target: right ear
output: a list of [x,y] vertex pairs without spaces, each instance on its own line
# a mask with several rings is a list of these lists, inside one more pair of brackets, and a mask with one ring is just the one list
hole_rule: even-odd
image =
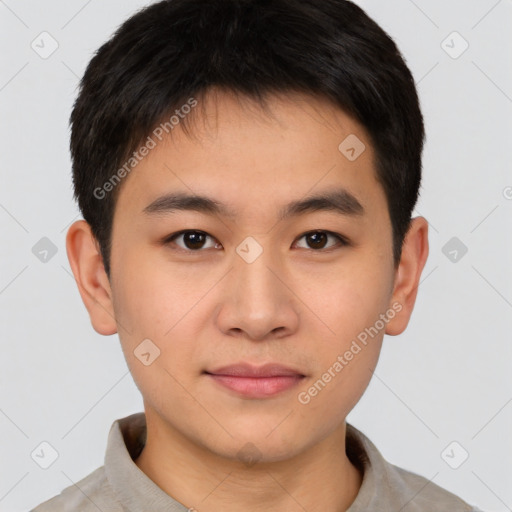
[[114,314],[111,289],[109,279],[105,271],[98,244],[86,220],[80,220],[73,223],[68,230],[66,238],[66,249],[71,268],[78,286],[81,297],[88,311],[92,325],[96,332],[103,335],[111,335],[117,333],[117,325]]

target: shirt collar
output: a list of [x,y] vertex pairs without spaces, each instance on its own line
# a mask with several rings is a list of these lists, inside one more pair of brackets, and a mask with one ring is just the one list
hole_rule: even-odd
[[[187,508],[175,500],[154,483],[134,462],[142,450],[146,440],[146,421],[144,413],[140,412],[115,421],[110,429],[105,458],[105,472],[108,479],[118,500],[130,511],[151,510],[155,512],[188,512]],[[385,478],[389,464],[384,460],[374,445],[364,435],[351,425],[347,423],[347,455],[356,467],[364,473],[361,487],[357,496],[347,512],[360,512],[368,510],[378,495],[380,504],[388,503],[388,499],[382,493],[387,494]],[[378,474],[380,483],[375,478]]]
[[146,421],[144,413],[137,413],[115,421],[110,429],[104,463],[106,476],[110,483],[117,498],[128,511],[138,512],[142,510],[150,510],[154,512],[188,512],[187,508],[172,498],[153,482],[134,462],[144,446],[146,438]]

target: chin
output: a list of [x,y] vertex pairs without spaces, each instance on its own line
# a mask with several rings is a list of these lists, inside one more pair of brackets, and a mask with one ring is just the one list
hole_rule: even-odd
[[289,460],[320,440],[316,438],[305,438],[300,435],[300,429],[297,425],[295,433],[290,429],[291,425],[286,429],[279,425],[283,418],[279,418],[277,422],[273,422],[273,427],[258,427],[242,428],[238,425],[227,428],[233,437],[228,438],[224,436],[221,442],[213,443],[216,445],[209,448],[217,454],[228,459],[242,461],[247,467],[257,463],[270,463]]

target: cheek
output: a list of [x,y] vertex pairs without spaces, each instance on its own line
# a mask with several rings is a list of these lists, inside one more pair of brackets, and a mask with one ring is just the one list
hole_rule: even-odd
[[323,427],[327,431],[343,420],[357,403],[367,387],[377,364],[384,334],[384,329],[379,315],[386,312],[388,295],[375,283],[371,286],[361,280],[334,283],[329,290],[329,300],[323,302],[325,307],[322,311],[322,320],[330,328],[321,330],[328,333],[319,340],[320,346],[310,353],[312,365],[315,369],[313,374],[299,391],[297,398],[299,403],[303,404],[305,416],[312,418],[317,414],[322,417]]
[[326,282],[321,294],[316,287],[315,294],[310,293],[309,298],[311,304],[315,304],[321,320],[330,328],[321,330],[326,333],[320,340],[321,348],[311,353],[316,371],[305,387],[300,390],[304,392],[301,402],[308,408],[329,411],[330,421],[336,422],[343,419],[358,401],[368,385],[378,361],[386,324],[382,319],[382,314],[391,321],[392,315],[387,315],[392,288],[392,273],[378,261],[369,259],[365,262],[362,258],[357,264],[344,266]]
[[131,338],[148,338],[165,341],[167,337],[171,336],[173,329],[194,305],[201,290],[197,288],[197,284],[202,282],[190,272],[189,275],[181,269],[179,273],[160,256],[156,258],[155,253],[161,254],[156,250],[139,250],[135,247],[130,249],[126,247],[117,252],[118,257],[113,266],[115,270],[113,291],[116,319],[124,327],[125,335]]
[[161,386],[167,386],[165,394],[169,393],[169,382],[173,382],[172,376],[181,381],[186,378],[185,369],[197,367],[197,331],[201,325],[201,310],[203,303],[199,301],[206,293],[214,281],[212,277],[201,276],[190,267],[190,272],[169,272],[165,264],[151,260],[150,255],[137,257],[137,251],[132,251],[129,257],[119,259],[113,267],[117,271],[113,277],[113,301],[119,336],[126,361],[139,388],[145,388],[145,395],[159,392]]
[[362,258],[352,265],[340,265],[339,272],[332,272],[328,280],[326,278],[321,294],[318,288],[314,293],[309,295],[318,304],[318,310],[322,312],[325,323],[330,327],[332,344],[338,350],[342,350],[346,343],[354,339],[366,328],[373,326],[378,319],[380,314],[387,310],[392,291],[393,275],[391,271],[380,262],[370,257]]
[[298,393],[297,398],[300,416],[305,426],[316,435],[329,433],[344,421],[364,393],[372,377],[372,372],[377,364],[381,341],[376,338],[372,341],[373,346],[361,347],[359,352],[353,355],[349,362],[345,357],[341,362],[334,356],[328,365]]

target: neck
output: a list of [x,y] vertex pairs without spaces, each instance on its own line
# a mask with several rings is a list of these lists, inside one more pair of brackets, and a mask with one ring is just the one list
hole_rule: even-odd
[[345,448],[346,427],[345,423],[316,445],[307,449],[290,459],[273,462],[258,462],[252,465],[223,457],[197,444],[146,410],[147,438],[145,446],[135,463],[147,476],[169,495],[192,510],[203,512],[212,512],[220,510],[231,512],[242,510],[253,512],[272,510],[287,512],[306,510],[310,512],[329,510],[339,512],[345,512],[357,496],[362,480],[362,475],[348,459]]

